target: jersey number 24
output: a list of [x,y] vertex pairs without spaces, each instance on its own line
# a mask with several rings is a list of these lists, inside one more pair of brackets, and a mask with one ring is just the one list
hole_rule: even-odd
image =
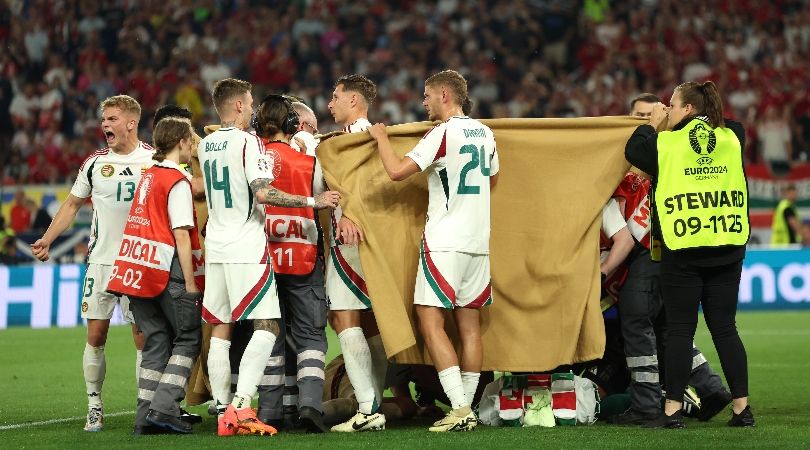
[[460,154],[471,154],[471,159],[461,168],[459,184],[457,191],[458,194],[480,194],[480,186],[468,184],[466,178],[471,170],[480,169],[482,175],[486,177],[490,177],[491,162],[486,153],[484,146],[478,147],[472,144],[468,144],[461,147],[459,151]]

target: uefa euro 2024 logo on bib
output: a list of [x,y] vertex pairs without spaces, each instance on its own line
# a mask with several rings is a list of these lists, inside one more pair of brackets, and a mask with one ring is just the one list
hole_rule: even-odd
[[701,156],[697,161],[700,166],[711,164],[714,160],[708,156],[714,151],[716,146],[716,137],[715,132],[711,129],[706,127],[704,123],[700,123],[689,131],[689,139],[691,147],[695,153]]

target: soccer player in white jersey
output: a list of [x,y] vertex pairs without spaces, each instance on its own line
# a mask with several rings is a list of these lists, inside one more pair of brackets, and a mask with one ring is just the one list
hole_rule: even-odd
[[111,317],[116,303],[120,304],[126,320],[132,323],[133,336],[137,350],[136,380],[143,346],[143,335],[138,332],[131,315],[126,297],[118,297],[106,292],[107,284],[120,244],[132,200],[143,171],[153,164],[152,156],[155,151],[147,144],[139,141],[137,134],[141,108],[136,100],[126,94],[106,98],[101,104],[101,127],[109,146],[94,153],[84,161],[68,197],[61,206],[44,235],[31,246],[33,254],[41,261],[48,261],[50,244],[68,228],[86,199],[90,198],[93,204],[93,217],[87,269],[82,290],[81,317],[87,320],[87,341],[83,356],[83,370],[88,400],[88,413],[84,430],[99,431],[103,429],[103,408],[101,394],[106,372],[105,346]]
[[[326,273],[326,291],[330,306],[330,324],[337,334],[345,360],[346,370],[358,400],[359,410],[353,418],[332,428],[335,432],[350,432],[379,430],[385,428],[385,416],[377,411],[381,403],[384,380],[387,363],[381,339],[375,325],[370,329],[361,327],[361,312],[370,310],[371,304],[365,282],[357,245],[363,239],[361,230],[355,223],[342,214],[341,208],[336,208],[332,214],[332,235]],[[346,75],[336,81],[333,95],[328,107],[336,122],[343,125],[343,131],[350,133],[363,132],[372,125],[367,118],[369,106],[376,98],[376,85],[363,75]]]
[[[386,171],[392,180],[403,180],[420,171],[428,171],[429,201],[426,225],[422,240],[414,298],[420,329],[438,373],[440,381],[453,409],[447,416],[430,427],[430,431],[469,431],[477,425],[477,419],[471,409],[471,402],[477,387],[482,365],[482,349],[480,329],[480,308],[492,303],[490,279],[489,244],[490,230],[490,190],[496,183],[499,165],[493,133],[487,126],[464,115],[462,108],[468,102],[466,81],[457,71],[447,70],[426,79],[423,103],[431,120],[440,120],[404,158],[393,153],[384,124],[376,124],[368,131],[377,142],[380,156]],[[444,329],[443,309],[452,310],[462,345],[462,353],[459,359]]]
[[[218,421],[218,435],[223,436],[238,434],[276,434],[274,428],[259,421],[251,405],[279,331],[280,310],[265,228],[264,208],[258,205],[268,203],[279,206],[324,208],[336,206],[339,198],[338,192],[327,191],[313,198],[287,194],[271,186],[274,164],[271,158],[263,154],[263,147],[257,136],[244,131],[249,125],[253,108],[250,82],[229,78],[217,82],[213,92],[213,102],[221,121],[221,127],[200,141],[198,152],[206,189],[209,212],[206,234],[206,287],[203,300],[202,318],[213,325],[208,360],[209,379],[214,400],[219,404],[230,403]],[[232,324],[240,320],[253,320],[254,332],[241,359],[235,396],[230,398],[231,373],[229,355]]]

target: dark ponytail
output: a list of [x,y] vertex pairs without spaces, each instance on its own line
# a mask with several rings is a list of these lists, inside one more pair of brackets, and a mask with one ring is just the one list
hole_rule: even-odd
[[701,89],[704,95],[705,101],[705,113],[709,118],[710,124],[715,128],[720,127],[724,127],[723,110],[723,103],[717,86],[711,81],[707,81],[701,84]]
[[707,81],[703,83],[689,82],[681,84],[674,90],[680,94],[682,103],[687,104],[691,104],[695,109],[695,115],[702,115],[707,116],[709,123],[713,128],[724,127],[723,110],[723,103],[717,86],[711,81]]

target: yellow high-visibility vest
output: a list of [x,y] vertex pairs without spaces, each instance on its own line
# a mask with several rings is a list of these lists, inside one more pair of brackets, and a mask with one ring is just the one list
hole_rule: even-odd
[[682,129],[675,131],[665,131],[658,134],[658,175],[654,199],[664,243],[671,250],[747,244],[750,233],[748,206],[748,191],[743,165],[740,143],[734,132],[727,128],[713,128],[701,117],[692,120]]

